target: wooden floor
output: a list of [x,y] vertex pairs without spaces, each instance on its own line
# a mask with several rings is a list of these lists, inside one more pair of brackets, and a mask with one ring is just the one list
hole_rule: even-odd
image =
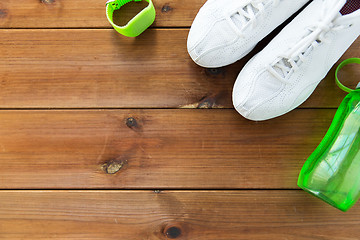
[[[0,0],[0,239],[97,239],[152,240],[160,239],[219,240],[257,239],[270,240],[349,240],[360,239],[360,206],[356,205],[348,213],[343,213],[300,190],[296,185],[298,174],[304,162],[319,143],[329,127],[337,107],[345,95],[334,83],[334,68],[306,103],[285,116],[265,122],[252,122],[244,119],[232,108],[231,97],[232,86],[243,65],[273,37],[276,32],[261,42],[249,56],[230,66],[218,69],[206,69],[196,66],[186,52],[186,39],[191,22],[205,0],[154,0],[158,17],[152,27],[136,39],[122,37],[110,28],[105,16],[105,1],[93,0]],[[359,80],[360,68],[347,67],[340,74],[345,83],[354,86]],[[360,40],[357,40],[341,59],[360,56]]]

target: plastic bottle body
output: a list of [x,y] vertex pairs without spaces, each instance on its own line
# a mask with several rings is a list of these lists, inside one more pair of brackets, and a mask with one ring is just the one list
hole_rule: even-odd
[[316,196],[335,207],[343,211],[347,211],[352,206],[353,206],[360,197],[360,104],[360,89],[354,91],[347,95],[340,106],[330,127],[322,142],[308,159],[301,170],[298,181],[298,186]]

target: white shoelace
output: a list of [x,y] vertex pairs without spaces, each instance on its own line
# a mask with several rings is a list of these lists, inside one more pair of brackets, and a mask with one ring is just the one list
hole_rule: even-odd
[[250,0],[233,14],[231,15],[239,21],[238,25],[234,24],[231,25],[233,26],[235,31],[240,35],[242,35],[241,33],[241,29],[239,29],[239,24],[242,27],[246,25],[247,23],[251,21],[253,28],[256,24],[257,16],[264,10],[267,3],[272,1],[273,5],[275,6],[279,4],[280,0]]
[[300,66],[306,59],[305,59],[315,47],[319,46],[323,41],[326,41],[325,34],[333,30],[346,28],[342,25],[335,25],[334,21],[339,13],[339,9],[344,5],[344,1],[332,1],[332,5],[324,4],[322,9],[321,18],[322,20],[307,28],[308,32],[301,40],[290,49],[288,53],[281,57],[273,64],[268,67],[269,72],[270,72],[281,81],[285,81],[289,77],[291,73],[297,70]]

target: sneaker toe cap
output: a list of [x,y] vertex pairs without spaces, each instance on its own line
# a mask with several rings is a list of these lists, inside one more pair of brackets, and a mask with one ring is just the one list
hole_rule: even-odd
[[258,121],[270,119],[280,115],[283,113],[283,106],[281,103],[281,93],[283,89],[283,84],[276,79],[266,70],[254,69],[250,66],[246,66],[240,74],[234,86],[233,93],[233,103],[236,110],[244,117],[250,120]]
[[187,46],[188,52],[194,62],[201,66],[206,67],[221,67],[228,64],[229,59],[233,57],[228,53],[228,49],[231,45],[237,41],[238,37],[231,28],[228,24],[226,20],[218,20],[214,21],[209,25],[210,21],[206,24],[200,24],[197,22],[203,22],[204,20],[199,21],[197,17],[194,22],[190,30],[188,37]]

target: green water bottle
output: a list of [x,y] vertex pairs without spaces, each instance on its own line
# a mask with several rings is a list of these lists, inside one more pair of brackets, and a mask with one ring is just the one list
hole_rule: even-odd
[[298,181],[298,186],[333,206],[345,212],[354,205],[360,197],[360,83],[356,90],[352,90],[342,85],[337,78],[338,71],[344,66],[351,63],[360,63],[359,57],[346,60],[339,65],[336,71],[336,81],[340,88],[350,93],[343,100],[336,113],[333,121],[329,129],[321,143],[306,161],[300,173]]

